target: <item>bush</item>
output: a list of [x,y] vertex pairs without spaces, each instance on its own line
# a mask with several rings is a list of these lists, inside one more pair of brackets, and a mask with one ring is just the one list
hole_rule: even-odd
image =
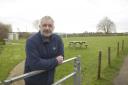
[[6,24],[0,23],[0,42],[4,42],[4,39],[7,38],[8,38],[8,33],[11,32],[11,25],[10,24]]
[[25,39],[29,37],[32,33],[26,32],[19,32],[19,38],[25,38]]
[[5,45],[5,40],[4,39],[0,39],[0,45]]

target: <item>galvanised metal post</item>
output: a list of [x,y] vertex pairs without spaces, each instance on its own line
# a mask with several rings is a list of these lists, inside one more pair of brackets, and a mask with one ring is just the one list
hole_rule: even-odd
[[74,75],[74,85],[81,85],[81,71],[80,60],[80,56],[78,56],[77,59],[74,60],[74,70],[77,74]]
[[77,75],[78,82],[78,85],[81,85],[81,66],[80,59],[80,55],[79,55],[76,62],[77,64],[77,73],[78,77]]
[[[78,73],[77,72],[77,59],[75,59],[74,62],[74,72]],[[74,77],[74,85],[78,85],[77,76],[77,74],[75,74]]]

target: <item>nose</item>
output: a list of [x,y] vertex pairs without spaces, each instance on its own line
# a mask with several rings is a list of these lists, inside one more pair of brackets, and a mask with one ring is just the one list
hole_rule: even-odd
[[49,26],[47,24],[46,29],[49,29]]

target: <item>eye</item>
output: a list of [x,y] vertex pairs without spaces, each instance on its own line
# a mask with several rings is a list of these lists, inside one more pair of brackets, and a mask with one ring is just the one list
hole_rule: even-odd
[[43,24],[43,27],[46,27],[47,25],[48,24]]
[[44,24],[41,26],[45,27],[49,26],[47,27],[53,27],[53,25],[51,24]]
[[48,24],[48,27],[52,27],[52,25],[50,24]]

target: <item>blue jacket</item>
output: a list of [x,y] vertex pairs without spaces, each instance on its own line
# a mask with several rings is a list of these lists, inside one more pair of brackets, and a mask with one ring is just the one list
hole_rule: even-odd
[[39,32],[27,39],[26,44],[26,55],[25,70],[24,72],[26,73],[37,70],[46,70],[46,72],[40,74],[27,78],[25,78],[25,85],[51,85],[54,81],[54,77],[55,67],[56,67],[58,63],[56,59],[56,57],[60,55],[64,56],[64,48],[63,43],[61,39],[58,35],[54,34],[52,34],[51,38],[50,36],[50,41],[47,41],[44,36],[42,36],[40,32]]

